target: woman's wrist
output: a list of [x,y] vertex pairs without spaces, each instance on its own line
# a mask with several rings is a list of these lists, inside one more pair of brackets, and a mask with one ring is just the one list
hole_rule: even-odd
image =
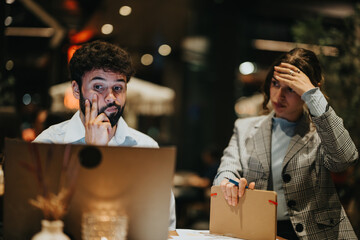
[[301,97],[308,107],[311,115],[318,117],[325,113],[327,108],[328,103],[325,97],[322,93],[318,87],[311,89],[304,93]]

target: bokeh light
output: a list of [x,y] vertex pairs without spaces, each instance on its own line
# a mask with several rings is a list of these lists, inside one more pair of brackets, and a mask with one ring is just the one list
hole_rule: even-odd
[[12,70],[14,66],[14,62],[12,60],[8,60],[5,65],[5,67],[7,71],[11,71]]
[[23,104],[25,105],[29,105],[31,103],[32,99],[30,94],[26,93],[25,95],[24,93],[22,100],[23,100]]
[[254,63],[250,62],[244,62],[240,64],[239,69],[240,73],[244,75],[246,75],[254,73],[256,69],[256,65],[255,67]]
[[119,10],[119,14],[123,16],[127,16],[131,14],[132,10],[131,7],[127,6],[122,6]]
[[146,66],[151,65],[153,61],[153,56],[150,54],[144,54],[141,58],[141,63]]
[[101,32],[106,35],[111,34],[113,31],[113,25],[111,24],[104,24],[101,29]]
[[160,46],[158,50],[158,51],[160,55],[165,56],[169,55],[171,52],[171,47],[169,45],[165,44],[164,44]]

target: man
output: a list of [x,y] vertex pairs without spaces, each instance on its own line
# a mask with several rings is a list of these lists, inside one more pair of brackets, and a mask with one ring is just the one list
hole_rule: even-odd
[[[70,75],[72,82],[73,95],[79,100],[80,110],[75,113],[71,119],[52,126],[45,130],[34,140],[35,142],[58,143],[88,144],[120,146],[159,147],[157,143],[150,137],[134,129],[128,127],[122,116],[126,101],[127,84],[134,72],[129,55],[122,49],[110,43],[99,41],[95,41],[90,43],[85,44],[75,52],[69,64]],[[174,231],[176,222],[175,213],[175,201],[172,193],[170,208],[170,222],[169,229]]]

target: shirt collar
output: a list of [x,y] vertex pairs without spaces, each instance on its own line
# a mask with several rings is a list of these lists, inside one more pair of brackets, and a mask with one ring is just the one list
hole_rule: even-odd
[[118,121],[116,130],[115,134],[111,140],[110,141],[108,145],[122,145],[125,141],[127,137],[130,137],[129,132],[129,128],[128,126],[122,117],[120,117],[119,121]]
[[80,117],[80,113],[78,110],[69,121],[68,127],[65,134],[64,141],[66,143],[70,143],[78,141],[83,138],[85,137],[85,129]]

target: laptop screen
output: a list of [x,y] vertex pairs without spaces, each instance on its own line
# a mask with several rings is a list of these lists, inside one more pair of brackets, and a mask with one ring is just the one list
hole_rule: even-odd
[[34,199],[45,191],[57,194],[63,186],[71,192],[71,199],[67,212],[63,218],[64,224],[64,232],[72,239],[81,239],[81,220],[84,213],[99,211],[115,211],[128,216],[128,239],[167,239],[169,222],[170,195],[175,163],[176,150],[174,147],[154,148],[122,147],[75,145],[35,143],[28,143],[16,140],[7,139],[5,145],[4,235],[4,239],[29,239],[41,229],[42,211],[30,205],[29,200]]

